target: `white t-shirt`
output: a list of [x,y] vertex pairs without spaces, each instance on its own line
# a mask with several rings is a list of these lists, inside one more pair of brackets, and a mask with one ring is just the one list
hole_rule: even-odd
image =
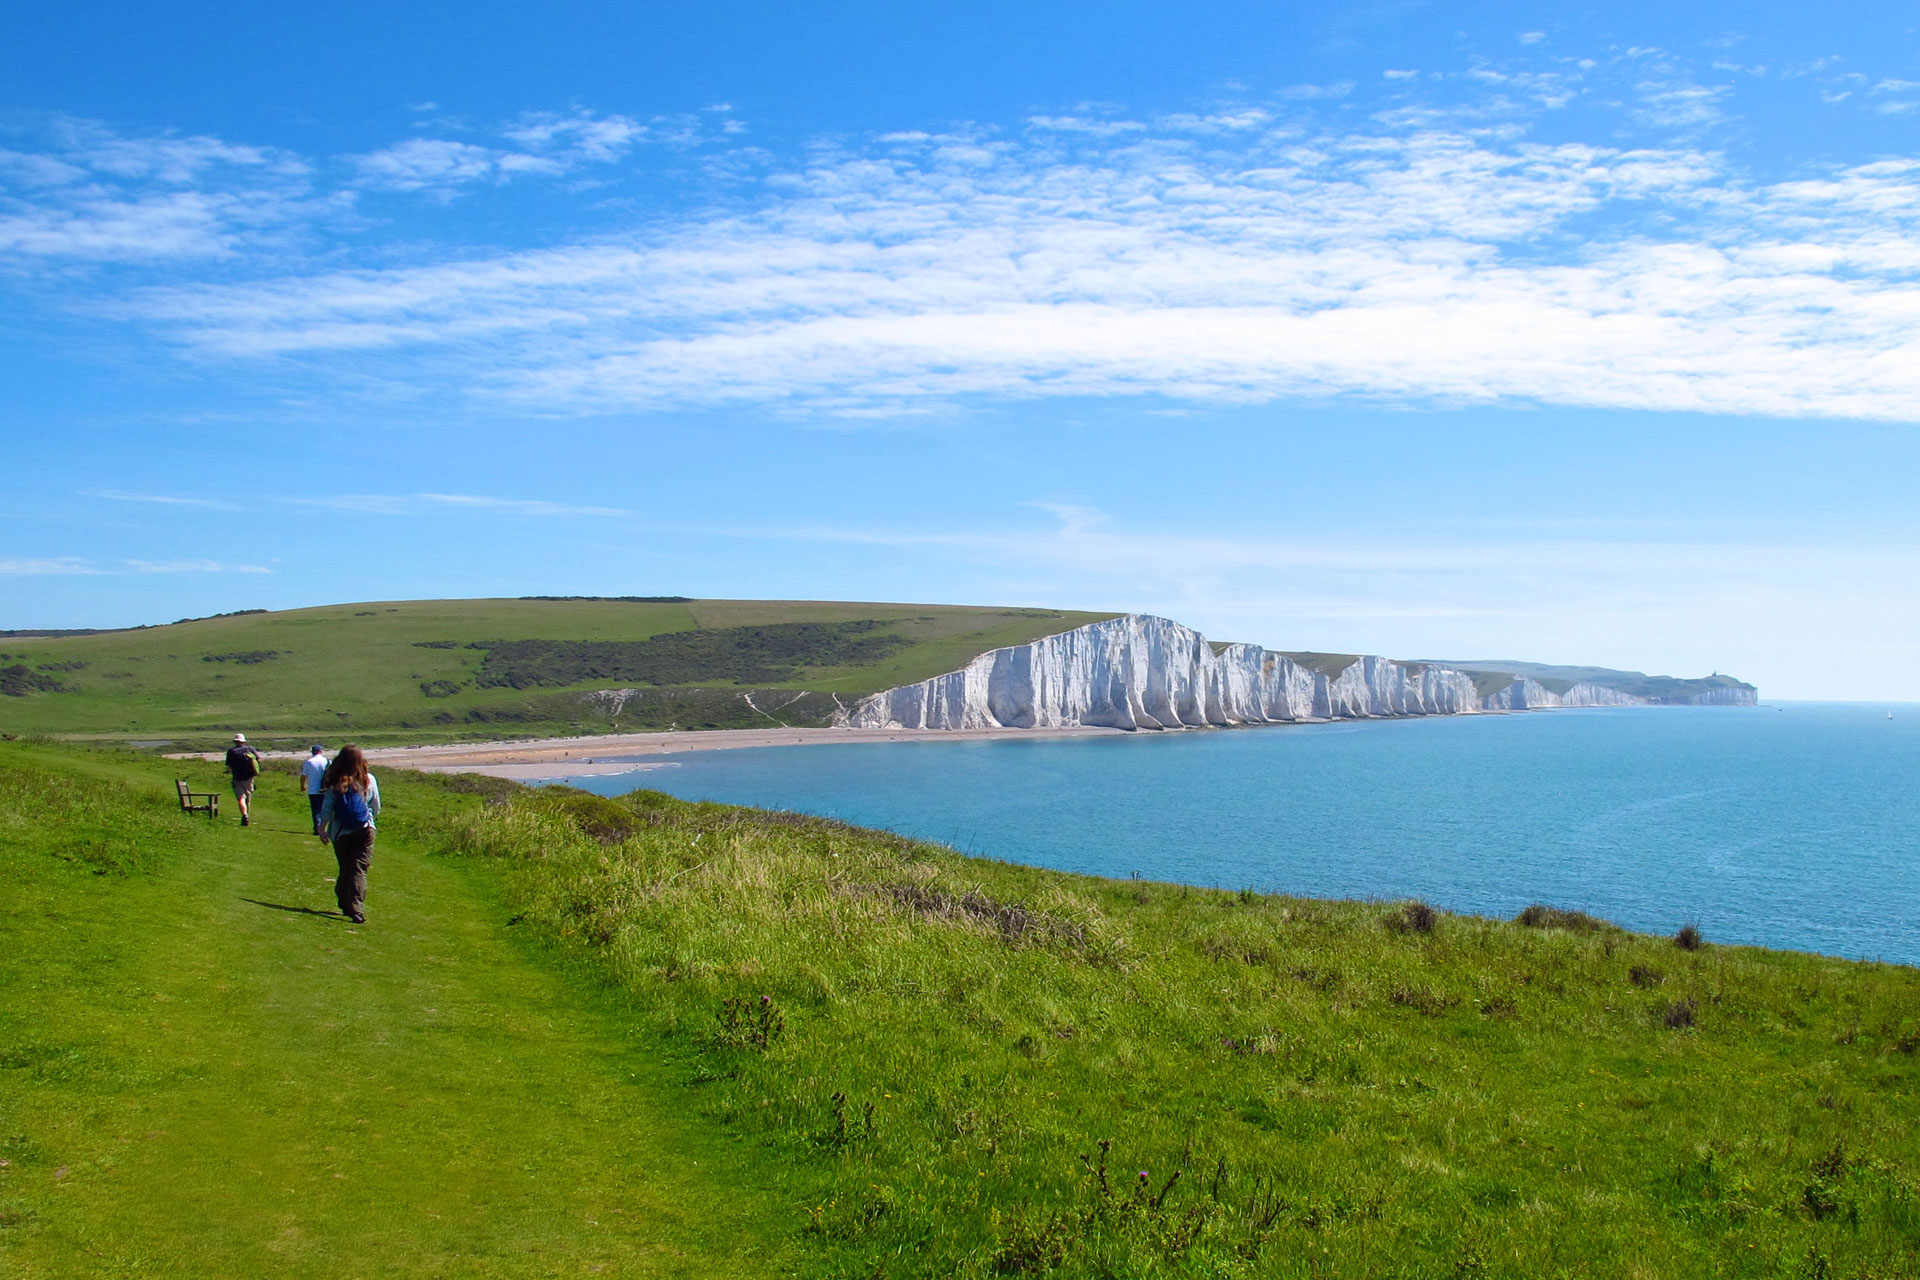
[[324,755],[314,754],[301,764],[301,770],[306,786],[307,793],[311,795],[321,794],[323,787],[323,779],[330,762]]

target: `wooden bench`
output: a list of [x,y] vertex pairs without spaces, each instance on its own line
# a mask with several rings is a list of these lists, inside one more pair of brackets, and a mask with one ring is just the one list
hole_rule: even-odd
[[176,787],[182,811],[190,813],[197,812],[204,812],[212,819],[217,818],[219,797],[217,793],[198,793],[191,791],[187,780],[176,780]]

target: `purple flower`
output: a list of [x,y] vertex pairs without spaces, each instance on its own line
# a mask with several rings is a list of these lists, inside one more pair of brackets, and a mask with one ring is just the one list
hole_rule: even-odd
[[1139,1179],[1143,1182],[1147,1181],[1149,1177],[1148,1171],[1142,1169],[1138,1174]]

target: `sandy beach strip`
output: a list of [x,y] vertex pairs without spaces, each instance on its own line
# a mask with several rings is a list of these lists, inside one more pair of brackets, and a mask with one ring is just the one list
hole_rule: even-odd
[[[525,781],[566,777],[603,776],[668,766],[633,757],[661,756],[700,751],[788,746],[1106,736],[1128,731],[1103,727],[1081,726],[1058,728],[989,728],[954,730],[819,728],[666,731],[559,738],[364,748],[370,763],[431,772],[473,772]],[[165,758],[219,761],[224,752],[171,752]],[[265,751],[262,758],[273,760],[301,760],[308,754],[300,751]]]
[[1126,731],[1100,727],[1028,729],[1012,728],[949,730],[794,728],[668,731],[505,742],[500,741],[366,749],[369,762],[431,772],[472,772],[524,780],[561,777],[600,776],[660,767],[661,763],[632,758],[714,750],[792,746],[1104,736]]

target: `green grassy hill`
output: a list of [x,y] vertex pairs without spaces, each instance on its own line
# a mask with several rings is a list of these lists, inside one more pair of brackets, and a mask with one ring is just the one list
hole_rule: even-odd
[[[133,630],[62,636],[0,635],[0,732],[56,734],[119,741],[167,740],[240,731],[291,746],[311,736],[377,742],[669,728],[719,728],[824,723],[841,700],[953,670],[981,652],[1084,625],[1110,615],[1018,609],[886,604],[658,599],[494,599],[373,603],[230,615]],[[635,689],[622,698],[588,699],[591,690]]]
[[1914,969],[1647,937],[1548,910],[1505,923],[1398,905],[1314,901],[1043,873],[813,819],[635,794],[618,800],[477,779],[390,775],[365,929],[331,916],[327,858],[303,831],[305,807],[291,774],[269,776],[252,829],[177,813],[166,764],[136,754],[0,743],[0,1151],[0,1273],[25,1277],[758,1275],[894,1277],[1914,1277],[1920,1268],[1920,975]]

